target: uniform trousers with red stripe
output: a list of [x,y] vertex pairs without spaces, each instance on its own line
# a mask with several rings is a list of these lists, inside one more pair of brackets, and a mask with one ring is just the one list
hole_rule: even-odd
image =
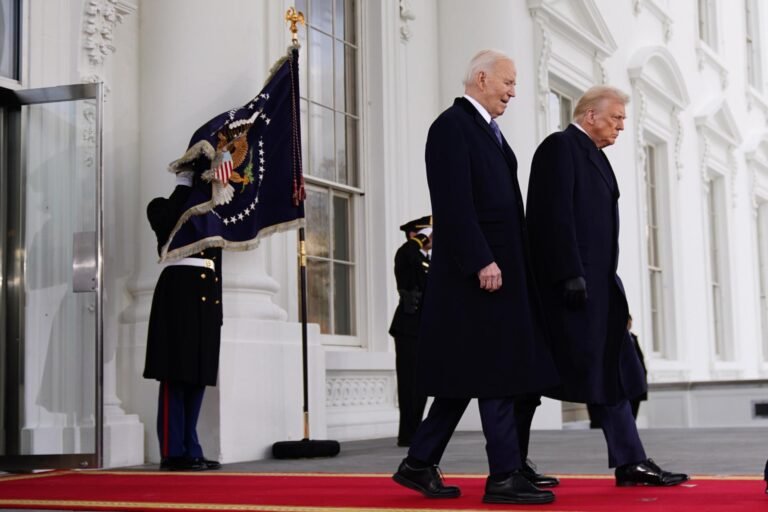
[[203,457],[203,452],[197,436],[196,427],[201,408],[205,386],[176,382],[160,381],[159,404],[157,419],[157,431],[162,459],[179,457],[194,458]]

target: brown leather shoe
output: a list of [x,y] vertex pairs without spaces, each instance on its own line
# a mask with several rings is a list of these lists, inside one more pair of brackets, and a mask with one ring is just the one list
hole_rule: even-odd
[[396,472],[392,477],[394,481],[403,486],[417,491],[429,498],[454,498],[459,497],[461,493],[459,488],[455,486],[445,486],[443,480],[442,475],[437,465],[430,466],[423,468],[414,468],[408,465],[404,459]]
[[681,484],[689,480],[689,475],[681,473],[674,473],[663,470],[650,459],[634,464],[623,465],[615,469],[616,486],[620,487],[645,485],[650,486],[672,486]]
[[488,478],[486,482],[485,491],[483,498],[483,502],[488,503],[507,504],[541,504],[550,503],[555,500],[555,495],[550,491],[540,489],[535,486],[523,475],[521,469],[511,473],[507,479],[499,482],[494,481]]

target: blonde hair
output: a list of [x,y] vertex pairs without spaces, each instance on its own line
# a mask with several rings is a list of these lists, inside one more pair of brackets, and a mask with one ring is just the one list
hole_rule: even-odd
[[594,86],[587,90],[579,99],[574,110],[573,115],[574,120],[580,121],[587,111],[595,109],[599,103],[607,99],[614,99],[625,105],[630,101],[630,97],[626,93],[615,87],[603,85]]
[[493,49],[486,49],[478,52],[469,62],[463,82],[464,87],[471,86],[474,82],[476,75],[482,71],[488,73],[492,71],[494,66],[500,61],[505,60],[514,62],[511,58],[501,51]]

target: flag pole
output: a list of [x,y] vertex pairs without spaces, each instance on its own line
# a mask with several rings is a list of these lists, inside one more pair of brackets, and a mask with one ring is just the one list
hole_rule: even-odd
[[[302,225],[298,231],[298,265],[300,285],[300,295],[299,299],[302,341],[303,416],[303,439],[299,441],[282,441],[273,444],[273,457],[280,459],[286,459],[328,457],[336,456],[340,451],[340,446],[337,441],[329,440],[310,440],[309,406],[308,348],[307,309],[307,265],[305,234],[305,229]],[[301,180],[301,146],[299,124],[299,117],[297,113],[299,91],[298,82],[298,72],[292,83],[293,120],[294,132],[292,139],[294,170],[294,203],[297,207],[304,200],[303,183],[296,183]],[[291,6],[286,13],[285,18],[290,24],[293,48],[290,55],[297,61],[292,63],[292,73],[298,70],[298,50],[300,46],[297,24],[305,24],[304,15]]]

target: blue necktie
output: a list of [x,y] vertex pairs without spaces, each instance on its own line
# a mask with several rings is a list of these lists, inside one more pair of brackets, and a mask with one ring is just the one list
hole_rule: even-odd
[[491,119],[490,124],[490,126],[500,146],[502,145],[502,137],[499,126],[498,125],[495,121],[496,120]]

